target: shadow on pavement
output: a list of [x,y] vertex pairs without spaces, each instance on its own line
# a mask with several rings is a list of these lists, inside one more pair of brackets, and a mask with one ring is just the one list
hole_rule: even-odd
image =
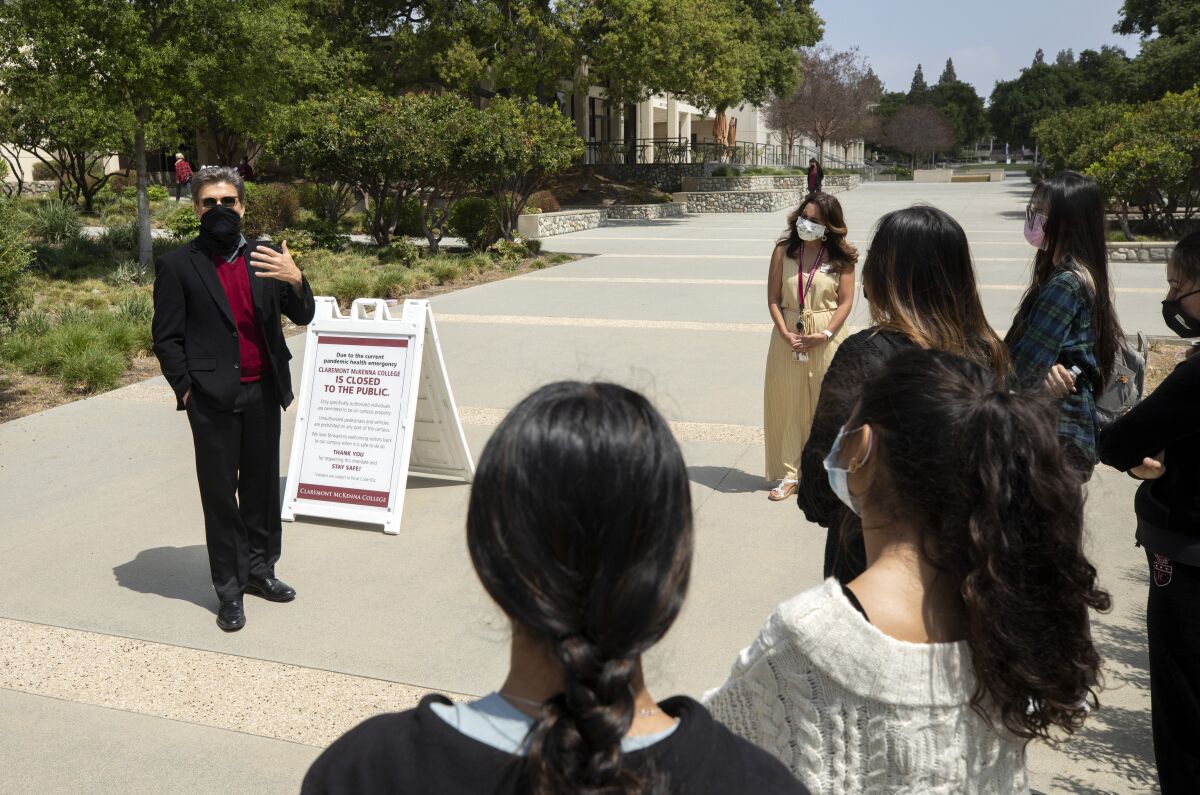
[[761,491],[768,491],[773,485],[766,482],[761,476],[750,474],[740,470],[719,466],[688,466],[689,479],[693,482],[712,489],[720,493],[745,493]]
[[206,545],[196,545],[184,547],[156,547],[139,552],[134,560],[115,566],[113,572],[119,586],[141,593],[154,594],[167,598],[191,602],[215,614],[218,604],[209,573],[209,564]]

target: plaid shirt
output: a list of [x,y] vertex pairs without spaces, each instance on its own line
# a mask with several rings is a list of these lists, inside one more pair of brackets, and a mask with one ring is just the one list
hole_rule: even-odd
[[182,183],[191,178],[193,172],[189,164],[184,160],[178,160],[175,165],[175,170],[178,183]]
[[1080,278],[1067,267],[1057,271],[1038,291],[1026,311],[1018,316],[1016,325],[1021,331],[1021,335],[1009,342],[1011,360],[1015,376],[1023,390],[1042,390],[1045,377],[1052,365],[1078,366],[1083,374],[1077,381],[1077,391],[1062,400],[1058,423],[1058,437],[1075,445],[1093,462],[1097,462],[1096,443],[1098,431],[1095,414],[1094,391],[1101,388],[1102,378],[1096,358],[1096,337],[1092,321],[1090,296]]

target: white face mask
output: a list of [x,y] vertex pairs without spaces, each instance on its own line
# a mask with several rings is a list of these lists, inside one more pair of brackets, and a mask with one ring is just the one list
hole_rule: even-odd
[[798,235],[802,240],[808,241],[812,241],[824,238],[826,233],[826,227],[804,218],[798,218],[795,224],[795,228]]
[[868,439],[867,451],[862,461],[852,462],[850,469],[842,468],[838,463],[842,440],[848,434],[861,430],[863,426],[852,430],[841,429],[837,435],[829,453],[823,462],[831,488],[838,498],[857,515],[861,515],[861,505],[859,499],[850,492],[848,484],[848,474],[858,471],[870,456],[873,444],[873,433]]

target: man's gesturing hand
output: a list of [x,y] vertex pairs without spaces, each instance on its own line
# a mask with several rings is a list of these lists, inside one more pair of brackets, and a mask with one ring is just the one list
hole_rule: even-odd
[[301,291],[303,282],[301,273],[290,253],[286,241],[282,241],[281,252],[277,252],[265,246],[258,246],[251,254],[252,263],[261,270],[254,274],[259,277],[276,279],[290,284],[297,292]]

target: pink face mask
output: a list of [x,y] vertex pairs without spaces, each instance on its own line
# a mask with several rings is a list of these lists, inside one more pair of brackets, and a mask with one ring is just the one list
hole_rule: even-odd
[[1024,236],[1028,243],[1036,248],[1041,249],[1045,249],[1045,234],[1044,227],[1046,220],[1046,216],[1040,213],[1036,213],[1026,220],[1024,228]]

